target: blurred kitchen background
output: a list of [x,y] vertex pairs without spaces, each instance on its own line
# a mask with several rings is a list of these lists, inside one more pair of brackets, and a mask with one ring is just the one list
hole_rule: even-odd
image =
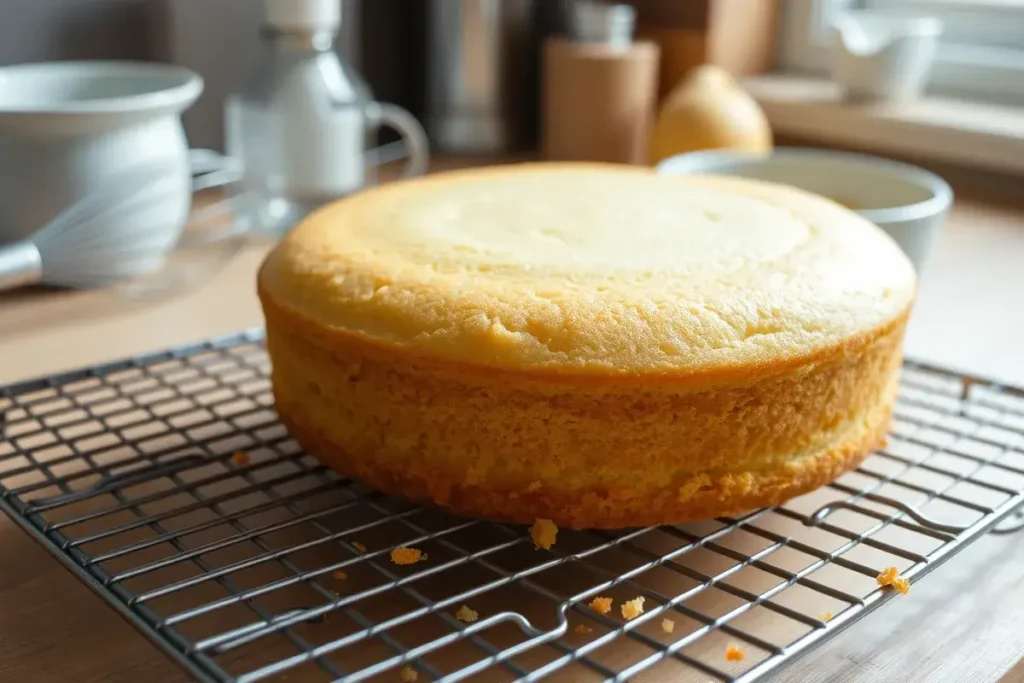
[[[197,176],[190,220],[166,227],[167,266],[115,290],[140,301],[180,294],[174,335],[159,337],[169,345],[259,322],[250,281],[268,247],[310,209],[371,184],[409,174],[533,158],[653,163],[712,148],[765,152],[791,145],[822,148],[830,173],[803,173],[806,185],[861,212],[911,206],[904,229],[916,264],[928,257],[907,352],[927,361],[968,365],[976,373],[1024,379],[1018,345],[1024,326],[1016,301],[1024,236],[1020,178],[1024,171],[1024,0],[358,0],[342,0],[341,22],[330,0],[0,0],[0,67],[64,60],[145,60],[175,64],[199,74],[206,84],[197,102],[181,100],[189,147],[231,154],[190,154],[179,138],[168,151]],[[75,293],[24,286],[41,281],[53,285],[55,269],[39,268],[38,243],[6,245],[0,229],[0,247],[26,276],[7,282],[24,289],[0,297],[0,355],[14,360],[8,378],[34,367],[35,350],[57,343],[64,363],[98,361],[85,352],[69,355],[61,335],[43,339],[54,324],[94,316],[74,334],[98,339],[96,353],[124,355],[156,344],[140,314],[164,316],[168,309],[91,304]],[[0,226],[18,240],[45,225],[97,178],[59,166],[38,171],[45,178],[74,177],[60,187],[49,181],[9,195],[43,197],[50,203],[0,202]],[[923,176],[904,166],[894,171],[904,182],[865,181],[856,168],[867,162],[833,152],[839,147],[918,164],[948,180],[957,195],[951,212],[947,194],[915,185]],[[63,119],[39,117],[40,140],[22,135],[17,89],[0,82],[0,95],[14,93],[5,133],[34,162],[33,144],[66,144]],[[125,219],[125,250],[150,237],[152,224]],[[24,206],[39,213],[12,232],[3,212]],[[232,293],[236,304],[203,309],[194,302]],[[405,130],[404,147],[393,129],[377,130],[387,114]],[[120,152],[99,160],[115,167],[133,161]],[[0,155],[20,180],[25,163]],[[921,192],[939,199],[920,215]],[[228,191],[210,190],[219,171]],[[99,255],[122,266],[125,259],[105,252]],[[45,100],[61,88],[39,88]],[[822,178],[839,190],[819,189]],[[848,196],[856,185],[864,197]]]
[[[636,8],[636,37],[653,39],[660,47],[658,93],[661,98],[692,68],[703,63],[718,64],[741,79],[765,111],[776,136],[806,139],[815,143],[859,147],[908,157],[1015,174],[1024,171],[1024,0],[630,0]],[[340,49],[344,59],[365,77],[377,99],[402,105],[426,124],[437,152],[528,152],[539,147],[542,112],[542,42],[545,36],[567,30],[567,2],[560,0],[345,0]],[[256,0],[1,0],[0,5],[0,65],[63,59],[152,59],[184,65],[198,72],[207,83],[201,100],[184,115],[191,146],[222,150],[224,143],[224,99],[256,61],[264,4]],[[830,81],[834,49],[830,26],[838,12],[860,8],[938,18],[944,30],[924,81],[925,98],[871,107],[848,104]],[[467,131],[476,124],[502,131],[485,141]],[[449,126],[461,127],[466,139],[452,133]]]

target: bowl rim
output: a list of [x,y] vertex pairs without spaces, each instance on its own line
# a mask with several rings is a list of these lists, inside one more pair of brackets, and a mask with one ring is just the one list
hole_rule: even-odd
[[153,87],[144,91],[87,100],[42,102],[22,105],[6,105],[0,98],[0,115],[54,115],[120,113],[135,113],[169,108],[182,109],[196,100],[202,92],[204,85],[203,79],[196,73],[184,67],[157,62],[125,60],[82,60],[27,63],[0,67],[0,85],[8,78],[26,79],[31,82],[55,78],[140,77],[154,79]]
[[717,169],[771,164],[775,160],[805,160],[841,169],[854,166],[915,184],[931,193],[930,197],[919,202],[878,209],[850,210],[876,223],[896,223],[913,221],[942,215],[951,207],[954,195],[951,186],[937,174],[915,165],[870,154],[823,148],[778,147],[766,154],[751,153],[733,149],[704,150],[677,155],[663,160],[656,165],[657,172],[672,175],[695,174],[715,174]]

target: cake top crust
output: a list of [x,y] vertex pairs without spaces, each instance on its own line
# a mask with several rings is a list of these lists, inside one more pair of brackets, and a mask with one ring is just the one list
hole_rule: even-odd
[[303,221],[269,255],[259,276],[261,297],[325,330],[422,357],[504,369],[597,374],[700,373],[767,365],[810,357],[884,327],[906,314],[915,294],[915,273],[899,247],[876,226],[828,199],[788,187],[741,178],[659,175],[648,169],[596,164],[529,163],[439,174],[377,187],[323,208]]

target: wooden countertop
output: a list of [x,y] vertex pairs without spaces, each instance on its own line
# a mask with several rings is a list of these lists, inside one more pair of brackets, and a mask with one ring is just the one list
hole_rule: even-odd
[[[908,599],[896,600],[777,674],[777,681],[869,681],[918,680],[1024,681],[1024,665],[1014,667],[1024,656],[1024,584],[1019,580],[1024,554],[1020,536],[984,538],[921,581]],[[269,245],[252,242],[204,286],[177,298],[159,302],[128,303],[109,294],[26,291],[0,296],[0,384],[226,333],[262,323],[253,288],[255,272]],[[907,339],[908,356],[1024,386],[1024,355],[1019,348],[1024,335],[1024,311],[1017,298],[1024,289],[1024,210],[960,198],[940,240],[931,266],[922,279],[919,301]],[[132,682],[141,680],[186,681],[188,677],[4,517],[0,529],[0,681]]]

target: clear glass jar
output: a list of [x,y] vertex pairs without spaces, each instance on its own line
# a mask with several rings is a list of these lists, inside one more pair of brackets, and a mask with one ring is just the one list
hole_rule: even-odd
[[264,51],[248,77],[226,102],[226,135],[228,155],[241,161],[243,168],[244,210],[258,230],[277,236],[284,234],[301,218],[322,205],[376,183],[380,155],[375,150],[377,130],[384,125],[399,131],[410,159],[404,173],[415,176],[427,171],[429,152],[425,133],[412,115],[397,106],[376,102],[367,84],[335,51],[336,27],[302,29],[267,26],[264,30]]

